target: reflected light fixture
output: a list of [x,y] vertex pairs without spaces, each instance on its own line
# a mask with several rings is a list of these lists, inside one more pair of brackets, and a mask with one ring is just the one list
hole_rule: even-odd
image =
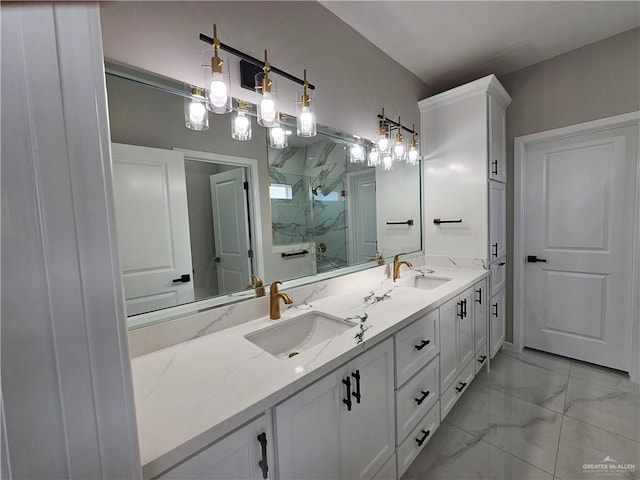
[[382,153],[386,151],[389,147],[389,139],[387,135],[387,126],[384,108],[382,110],[382,119],[380,123],[379,134],[378,143],[377,141],[379,151]]
[[308,92],[309,83],[307,79],[306,69],[305,68],[303,79],[304,83],[303,86],[303,90],[296,102],[297,106],[297,135],[301,137],[312,137],[316,135],[316,119],[311,104],[312,99]]
[[205,90],[199,87],[191,87],[190,90],[191,97],[185,97],[184,103],[185,123],[186,127],[192,130],[199,131],[206,130],[209,128],[208,113],[205,104]]
[[229,75],[224,72],[225,61],[219,55],[220,42],[217,36],[217,27],[214,23],[213,28],[213,45],[214,55],[210,59],[210,64],[204,69],[205,81],[206,103],[207,109],[217,114],[224,114],[232,111]]
[[241,141],[246,141],[252,139],[251,117],[247,115],[249,106],[248,103],[238,99],[237,111],[236,113],[232,118],[232,138]]
[[265,57],[263,71],[255,75],[255,80],[256,90],[262,90],[262,98],[258,104],[257,109],[257,115],[258,123],[265,127],[279,127],[278,110],[276,90],[274,81],[269,78],[270,64],[268,63],[267,50],[265,50]]
[[281,127],[279,116],[277,116],[276,119],[277,124],[269,129],[270,146],[275,149],[282,149],[288,147],[288,136],[286,131]]
[[402,129],[401,122],[399,116],[398,122],[399,128],[398,126],[397,131],[396,140],[393,149],[393,153],[395,161],[400,161],[404,159],[405,152],[404,139],[402,133]]
[[390,151],[388,151],[384,153],[382,161],[382,165],[384,170],[392,170],[393,168],[393,159]]
[[412,133],[411,142],[410,142],[406,160],[407,164],[411,165],[415,165],[418,163],[419,159],[418,143],[415,137],[416,136],[415,131],[415,123],[412,127]]
[[373,167],[377,167],[380,163],[380,156],[379,151],[377,147],[373,147],[370,151],[368,155],[368,166]]
[[365,154],[362,146],[358,144],[353,144],[350,150],[350,162],[353,163],[359,163],[364,161],[365,159]]

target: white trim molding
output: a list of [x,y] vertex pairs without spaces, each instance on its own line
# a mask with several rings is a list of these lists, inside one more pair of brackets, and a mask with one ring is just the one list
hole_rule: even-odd
[[[519,137],[514,139],[514,264],[513,329],[513,349],[520,352],[524,347],[525,275],[524,260],[526,254],[526,224],[525,220],[526,208],[525,200],[526,188],[526,169],[524,164],[527,148],[537,143],[549,141],[573,135],[592,133],[619,127],[635,125],[639,130],[640,139],[640,112],[632,112],[601,119]],[[640,145],[638,145],[636,163],[637,175],[635,189],[634,239],[633,262],[634,267],[632,295],[632,338],[630,352],[630,377],[633,382],[640,383]]]

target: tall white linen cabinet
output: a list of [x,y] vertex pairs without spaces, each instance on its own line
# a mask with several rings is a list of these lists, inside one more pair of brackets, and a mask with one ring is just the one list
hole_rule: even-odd
[[488,336],[490,357],[493,358],[504,342],[505,332],[506,225],[506,142],[505,111],[512,99],[493,74],[420,101],[421,123],[421,138],[424,167],[425,250],[427,255],[439,257],[461,257],[479,259],[490,271]]

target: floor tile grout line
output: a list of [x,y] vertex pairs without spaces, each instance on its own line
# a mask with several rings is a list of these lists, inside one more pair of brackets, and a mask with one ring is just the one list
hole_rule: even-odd
[[603,427],[586,421],[582,419],[571,416],[572,415],[563,414],[563,420],[565,416],[573,420],[581,422],[592,427],[594,427],[616,436],[620,437],[624,439],[640,445],[640,440],[635,440],[617,432],[615,432]]
[[[555,479],[557,469],[559,454],[560,447],[562,435],[562,431],[564,422],[565,415],[563,414],[561,418],[561,422],[559,434],[558,438],[558,442],[555,461],[553,475]],[[565,404],[566,402],[566,395],[565,397]]]
[[[547,407],[542,406],[507,392],[505,392],[493,386],[486,384],[478,384],[480,385],[500,393],[511,397],[539,408],[547,410],[557,415],[564,415],[564,413],[556,411]],[[566,395],[568,388],[568,384],[565,390],[565,404],[566,402]],[[564,404],[563,407],[564,409]]]
[[601,386],[599,387],[607,388],[631,395],[635,397],[640,397],[640,392],[637,394],[609,385],[606,385],[602,383],[595,382],[591,380],[580,377],[572,376],[570,374],[569,378],[575,379],[581,381],[594,385]]
[[570,376],[570,368],[569,370],[566,374],[549,368],[532,362],[528,362],[514,355],[510,355],[509,353],[503,353],[503,355],[527,365],[536,367],[544,370],[550,372],[554,373],[558,375],[566,377]]

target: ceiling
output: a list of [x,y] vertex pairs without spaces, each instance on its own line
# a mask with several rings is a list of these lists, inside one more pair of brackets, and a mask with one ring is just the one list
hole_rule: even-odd
[[491,73],[501,76],[636,27],[640,26],[640,1],[514,1],[498,2],[476,1],[319,1],[322,5],[427,84],[435,93]]

